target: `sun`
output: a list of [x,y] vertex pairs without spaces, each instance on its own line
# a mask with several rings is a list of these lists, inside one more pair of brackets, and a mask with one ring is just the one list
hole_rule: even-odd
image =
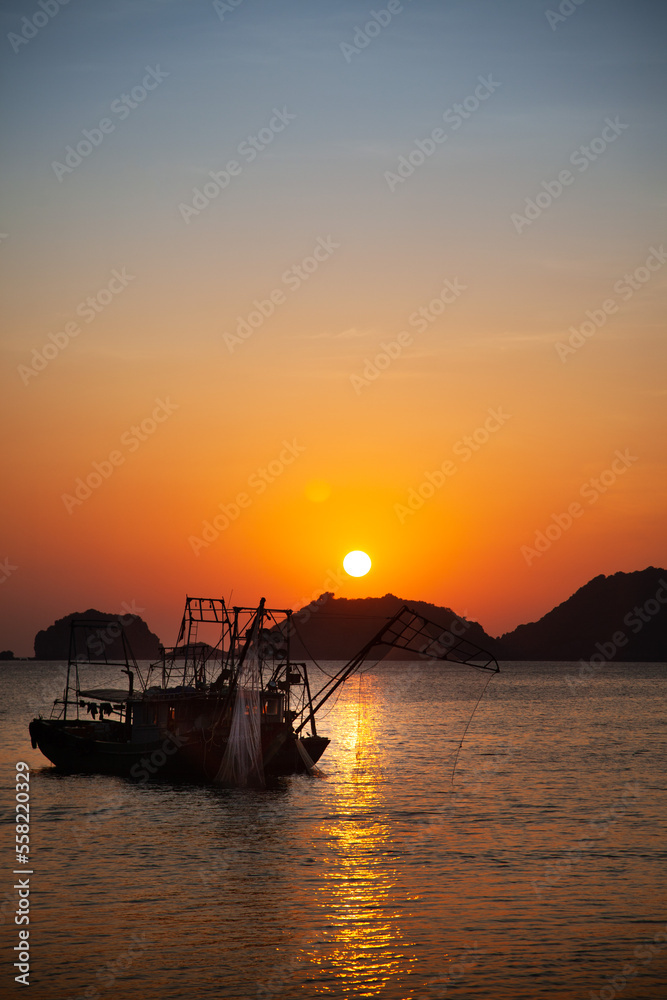
[[371,567],[371,559],[365,552],[358,550],[350,551],[344,558],[343,563],[344,568],[348,575],[355,577],[365,576],[369,571]]

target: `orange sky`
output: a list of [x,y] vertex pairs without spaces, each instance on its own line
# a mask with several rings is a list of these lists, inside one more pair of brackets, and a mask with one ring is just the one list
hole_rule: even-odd
[[[102,6],[86,13],[66,9],[5,69],[17,101],[9,110],[8,202],[2,240],[7,301],[2,405],[6,422],[1,646],[29,656],[34,633],[64,614],[93,607],[110,612],[133,600],[165,644],[174,641],[185,593],[296,607],[332,588],[342,596],[396,595],[446,604],[497,634],[540,616],[595,575],[667,564],[664,509],[665,465],[664,226],[655,134],[660,89],[631,68],[659,63],[647,6],[639,23],[618,3],[604,24],[583,8],[555,33],[543,19],[489,15],[410,10],[349,65],[339,50],[361,15],[355,4],[327,17],[287,4],[288,23],[274,24],[271,6],[260,3],[220,25],[214,14],[175,4],[158,25],[130,6],[107,24]],[[51,167],[110,111],[111,101],[138,84],[158,62],[169,75],[74,169],[59,180]],[[180,208],[235,156],[243,169],[187,223]],[[443,115],[491,73],[500,85],[458,129]],[[412,152],[440,125],[448,136],[394,191],[386,178]],[[363,580],[342,579],[342,557],[355,547],[369,552],[374,568]],[[246,163],[238,145],[261,130],[270,143]],[[532,222],[512,222],[541,191]],[[327,499],[309,499],[315,480],[329,484]],[[556,197],[555,177],[568,166],[572,179]],[[583,146],[592,151],[585,170],[570,156]],[[74,490],[92,475],[90,496]],[[541,554],[534,542],[552,524]]]

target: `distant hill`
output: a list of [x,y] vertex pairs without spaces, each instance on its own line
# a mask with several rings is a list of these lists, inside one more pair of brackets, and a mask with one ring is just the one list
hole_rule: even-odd
[[[466,621],[450,609],[419,601],[404,600],[391,594],[378,598],[347,599],[334,597],[332,593],[326,593],[293,615],[296,633],[291,640],[290,653],[294,659],[313,657],[318,660],[347,660],[356,654],[404,604],[449,631],[454,623],[456,633],[492,653],[501,649],[498,641],[487,635],[478,623]],[[387,659],[420,659],[419,655],[391,649]]]
[[70,631],[71,620],[94,619],[104,623],[90,631],[90,634],[79,636],[80,642],[77,648],[77,654],[85,650],[91,654],[91,659],[124,659],[121,635],[124,632],[132,652],[137,659],[155,659],[159,656],[161,648],[159,638],[149,630],[147,625],[139,616],[108,613],[90,609],[85,612],[70,614],[58,620],[46,629],[38,632],[34,640],[35,660],[67,660],[69,655]]
[[595,577],[564,602],[536,622],[522,625],[499,638],[503,659],[527,660],[561,660],[565,661],[588,660],[597,653],[620,662],[661,662],[667,659],[667,570],[650,567],[641,571]]

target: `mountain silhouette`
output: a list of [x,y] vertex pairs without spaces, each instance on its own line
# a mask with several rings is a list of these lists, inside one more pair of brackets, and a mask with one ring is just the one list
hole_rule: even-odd
[[121,636],[123,632],[136,659],[156,659],[160,654],[160,640],[140,617],[134,614],[126,615],[100,612],[92,608],[84,612],[72,613],[58,620],[46,629],[38,632],[34,642],[35,660],[68,660],[70,645],[70,623],[74,620],[95,620],[101,623],[84,635],[78,635],[77,653],[88,653],[93,660],[125,660]]
[[[347,660],[355,655],[403,605],[426,617],[454,635],[465,639],[495,654],[500,648],[498,642],[486,633],[478,623],[469,621],[447,608],[420,601],[404,600],[391,594],[378,598],[347,599],[334,597],[333,593],[327,592],[293,615],[293,633],[290,644],[290,655],[297,659]],[[386,659],[420,659],[419,654],[392,649],[386,654]],[[377,656],[386,651],[386,647],[378,647]]]
[[[596,654],[622,662],[661,662],[667,659],[667,570],[650,567],[641,571],[596,577],[538,621],[521,625],[497,638],[491,637],[479,623],[467,620],[449,608],[387,594],[381,598],[341,599],[328,592],[293,615],[295,629],[291,644],[291,655],[296,658],[350,659],[403,604],[449,630],[454,626],[454,631],[502,660],[528,660],[569,661],[588,660]],[[418,654],[408,655],[400,650],[390,650],[387,659],[419,659]]]
[[619,572],[610,576],[600,575],[591,580],[570,597],[536,622],[522,625],[499,638],[503,658],[513,660],[588,660],[597,653],[620,662],[661,662],[667,660],[667,571],[650,567],[644,570],[628,573]]

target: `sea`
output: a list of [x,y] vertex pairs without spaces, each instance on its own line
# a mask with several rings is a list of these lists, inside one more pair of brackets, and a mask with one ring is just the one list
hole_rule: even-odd
[[[460,676],[435,663],[385,663],[347,682],[326,707],[317,729],[332,740],[315,775],[288,777],[269,789],[231,789],[58,773],[30,742],[27,724],[63,693],[64,665],[29,661],[0,664],[0,770],[2,837],[0,857],[1,998],[26,995],[33,1000],[174,1000],[312,998],[551,1000],[657,1000],[667,997],[667,894],[665,890],[667,778],[666,665],[610,663],[586,670],[573,663],[501,663],[500,674],[484,677],[485,689],[458,689]],[[29,866],[15,861],[15,787],[18,762],[21,775],[29,768]],[[93,684],[123,686],[118,668],[98,667]],[[29,994],[15,979],[29,943]],[[16,922],[27,901],[29,924]]]

